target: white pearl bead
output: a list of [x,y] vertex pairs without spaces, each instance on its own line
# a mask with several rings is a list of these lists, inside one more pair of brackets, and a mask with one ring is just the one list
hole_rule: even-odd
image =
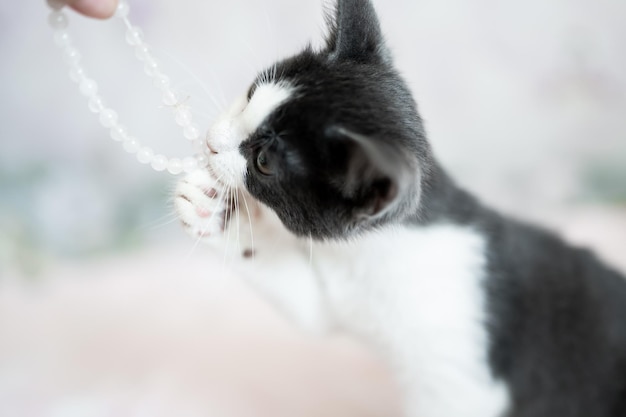
[[105,104],[102,98],[103,97],[97,96],[99,95],[95,95],[90,98],[88,105],[89,109],[94,113],[98,113],[105,109]]
[[101,124],[106,128],[110,128],[116,125],[117,124],[118,116],[116,112],[110,109],[103,109],[100,113],[100,117],[99,119]]
[[177,94],[171,90],[168,89],[163,92],[162,101],[166,106],[175,106],[179,102]]
[[162,155],[156,155],[152,160],[151,164],[152,168],[156,171],[164,171],[168,166],[168,161],[166,157]]
[[56,11],[60,10],[61,9],[65,6],[65,2],[61,0],[47,0],[47,3],[50,8]]
[[206,143],[203,139],[198,139],[194,141],[193,140],[192,144],[194,152],[198,154],[204,154],[207,149]]
[[134,138],[130,138],[124,142],[123,145],[124,150],[129,153],[134,153],[138,152],[141,147],[140,143],[135,139]]
[[151,77],[155,75],[159,70],[159,65],[157,61],[153,59],[146,59],[144,67],[144,71],[147,75]]
[[153,76],[153,85],[157,88],[158,88],[162,90],[166,90],[170,87],[170,82],[169,77],[166,76],[161,73],[155,73]]
[[208,164],[208,157],[204,154],[198,154],[195,156],[199,168],[203,168],[207,166]]
[[178,158],[173,158],[169,161],[167,169],[169,173],[173,175],[177,175],[183,172],[183,165],[182,161]]
[[190,173],[194,171],[198,168],[198,162],[196,158],[192,157],[188,157],[183,159],[183,169],[185,173]]
[[186,127],[190,125],[192,121],[193,117],[191,111],[186,107],[181,106],[175,110],[175,119],[177,124],[182,127]]
[[64,48],[64,58],[67,63],[71,65],[78,65],[81,59],[81,55],[77,49],[70,46],[68,46]]
[[152,161],[154,157],[154,153],[151,148],[145,147],[140,149],[137,153],[137,158],[140,163],[145,164],[150,164]]
[[124,18],[128,17],[129,12],[130,8],[127,2],[122,0],[118,4],[118,6],[116,12],[116,16],[120,18]]
[[128,44],[132,46],[136,46],[142,44],[143,42],[143,34],[140,28],[136,27],[130,27],[126,32],[126,40]]
[[184,130],[184,134],[185,138],[191,141],[195,141],[196,140],[200,137],[200,132],[198,128],[194,125],[192,124],[190,125],[185,127]]
[[130,139],[127,129],[124,126],[120,125],[116,125],[111,128],[110,135],[113,140],[119,142],[126,141]]
[[68,21],[67,17],[63,12],[59,11],[52,11],[49,16],[48,21],[51,27],[57,30],[61,30],[66,29],[68,25]]
[[86,78],[86,74],[84,69],[80,66],[74,66],[70,71],[70,78],[75,82],[81,84]]
[[98,87],[96,82],[90,79],[84,78],[80,83],[80,90],[82,94],[88,97],[90,97],[98,93]]
[[64,30],[60,30],[55,32],[54,37],[54,41],[57,46],[62,47],[66,47],[70,45],[71,43],[71,38],[68,32]]
[[135,47],[135,56],[141,61],[153,60],[149,48],[144,44],[140,44]]

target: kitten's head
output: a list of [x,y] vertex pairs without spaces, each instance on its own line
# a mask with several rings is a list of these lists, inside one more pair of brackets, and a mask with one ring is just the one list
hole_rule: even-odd
[[251,195],[274,210],[287,228],[298,235],[319,238],[344,238],[389,222],[397,221],[417,211],[422,187],[431,163],[431,155],[414,102],[405,84],[393,67],[380,30],[378,19],[369,0],[339,0],[333,17],[329,17],[330,32],[324,50],[317,51],[307,48],[299,54],[276,64],[260,74],[249,90],[209,131],[207,143],[213,153],[209,168],[228,185],[244,185]]

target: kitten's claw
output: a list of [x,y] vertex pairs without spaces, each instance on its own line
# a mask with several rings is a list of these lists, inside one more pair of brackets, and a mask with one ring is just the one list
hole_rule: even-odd
[[207,171],[199,170],[190,174],[183,180],[178,183],[175,195],[175,207],[185,229],[192,237],[205,239],[219,236],[224,230],[228,216],[228,212],[231,205],[225,187],[220,185]]

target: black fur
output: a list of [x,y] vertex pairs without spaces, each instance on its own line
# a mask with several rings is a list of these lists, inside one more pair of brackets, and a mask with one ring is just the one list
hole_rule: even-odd
[[[374,8],[368,0],[339,0],[325,48],[319,52],[307,47],[303,52],[278,64],[259,79],[275,73],[275,81],[288,83],[296,88],[296,96],[277,109],[240,148],[249,163],[246,185],[251,194],[275,210],[286,227],[298,235],[322,239],[342,239],[396,222],[412,228],[443,222],[472,226],[488,238],[488,276],[484,287],[488,294],[489,321],[486,325],[491,338],[490,362],[494,376],[506,382],[513,402],[508,417],[626,417],[626,280],[600,263],[590,252],[569,247],[550,233],[513,221],[483,207],[476,199],[456,186],[434,159],[412,96],[394,67],[384,42]],[[261,173],[256,167],[257,156],[262,150],[272,174]]]

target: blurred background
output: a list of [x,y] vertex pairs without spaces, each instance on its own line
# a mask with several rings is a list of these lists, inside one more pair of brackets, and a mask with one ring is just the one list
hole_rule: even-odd
[[[383,366],[365,349],[341,337],[321,341],[297,332],[234,276],[222,271],[223,258],[185,237],[174,216],[170,200],[175,178],[142,166],[110,138],[87,107],[54,44],[44,1],[0,2],[0,366],[0,416],[90,417],[117,416],[399,416],[398,394]],[[499,209],[557,230],[571,242],[593,248],[607,262],[626,271],[626,24],[626,4],[621,0],[530,0],[522,3],[487,0],[373,0],[398,66],[414,91],[437,155],[459,182]],[[130,0],[132,20],[139,25],[177,89],[188,95],[198,123],[205,128],[228,102],[247,88],[257,72],[277,59],[296,52],[308,42],[320,46],[323,30],[322,0],[263,0],[198,1]],[[192,154],[125,42],[120,21],[93,21],[70,12],[70,30],[82,53],[85,68],[99,84],[103,96],[142,143],[171,156]]]

